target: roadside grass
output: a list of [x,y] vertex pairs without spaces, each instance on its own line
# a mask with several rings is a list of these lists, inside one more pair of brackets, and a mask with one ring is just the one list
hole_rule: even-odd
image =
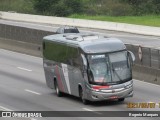
[[156,16],[157,15],[140,16],[120,16],[116,17],[112,16],[95,16],[81,15],[75,14],[68,17],[71,18],[83,19],[94,20],[107,21],[114,22],[118,22],[122,23],[135,24],[140,25],[151,26],[160,27],[160,15]]
[[33,0],[0,0],[0,11],[11,11],[9,12],[13,11],[11,12],[27,13],[35,13],[34,9],[33,8]]

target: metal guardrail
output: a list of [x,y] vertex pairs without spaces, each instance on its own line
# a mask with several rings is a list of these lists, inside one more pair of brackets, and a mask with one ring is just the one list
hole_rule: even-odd
[[132,51],[134,54],[136,58],[135,63],[135,64],[140,65],[146,67],[150,67],[156,69],[160,69],[160,49],[156,49],[152,48],[139,46],[135,45],[126,44],[128,50]]

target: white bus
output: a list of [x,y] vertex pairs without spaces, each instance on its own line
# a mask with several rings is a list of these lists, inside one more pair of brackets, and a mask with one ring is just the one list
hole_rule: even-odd
[[123,42],[118,39],[114,38],[108,38],[108,37],[91,34],[79,33],[68,33],[66,34],[60,34],[52,35],[44,37],[43,42],[43,63],[46,80],[46,83],[50,88],[55,89],[57,96],[61,96],[65,93],[75,96],[80,97],[85,105],[91,101],[114,100],[123,101],[127,97],[133,97],[133,90],[132,69],[132,65],[135,58],[132,52],[127,51],[126,47]]

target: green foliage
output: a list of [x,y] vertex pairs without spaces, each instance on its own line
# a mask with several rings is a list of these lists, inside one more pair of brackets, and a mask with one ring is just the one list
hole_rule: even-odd
[[160,15],[160,0],[0,0],[0,10],[3,11],[12,11],[24,13],[38,14],[54,16],[68,16],[72,14],[78,14],[97,15],[117,16],[131,16],[150,15]]
[[34,0],[34,9],[35,9],[37,13],[42,14],[50,14],[53,12],[51,11],[53,6],[54,8],[55,6],[58,2],[60,0]]
[[12,11],[24,13],[35,13],[34,9],[33,8],[33,0],[0,0],[0,10],[3,11]]
[[58,2],[58,4],[52,6],[51,10],[53,14],[53,15],[58,16],[68,16],[70,11],[69,12],[69,8],[67,8],[67,6],[61,1],[62,2]]
[[155,14],[160,14],[160,0],[120,0],[120,2],[125,3],[127,3],[131,5],[132,11],[133,11],[131,15],[140,15]]
[[83,6],[84,8],[83,3],[81,0],[66,0],[64,1],[66,6],[71,9],[71,13],[73,14],[74,13],[82,13],[83,11]]
[[131,10],[131,8],[129,4],[122,2],[121,2],[118,0],[87,0],[86,5],[85,14],[92,15],[102,15],[117,16],[124,16],[130,14]]
[[83,4],[81,0],[33,0],[35,1],[34,6],[35,9],[37,13],[42,14],[40,13],[47,15],[63,16],[67,16],[71,14],[77,13],[81,13],[83,10]]

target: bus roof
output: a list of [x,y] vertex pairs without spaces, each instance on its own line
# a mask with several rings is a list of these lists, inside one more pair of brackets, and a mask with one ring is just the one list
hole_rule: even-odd
[[126,48],[126,47],[122,41],[116,38],[111,38],[99,35],[94,34],[80,33],[68,33],[66,34],[58,34],[46,36],[42,39],[45,41],[50,41],[58,43],[60,43],[75,47],[79,47],[86,53],[97,53],[112,52],[116,51],[125,50]]

